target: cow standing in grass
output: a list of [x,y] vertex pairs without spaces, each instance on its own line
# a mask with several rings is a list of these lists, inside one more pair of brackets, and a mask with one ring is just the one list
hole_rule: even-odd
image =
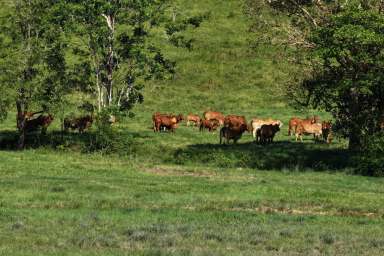
[[41,134],[45,135],[47,130],[47,129],[53,121],[54,119],[52,115],[50,114],[46,115],[41,115],[36,118],[32,119],[27,119],[25,125],[25,131],[27,132],[31,132],[41,129]]
[[224,125],[224,121],[225,117],[221,112],[211,111],[207,111],[203,113],[203,116],[205,120],[215,120],[219,121],[220,125]]
[[209,132],[214,131],[218,130],[217,129],[220,125],[219,121],[215,119],[211,120],[202,119],[200,123],[200,127],[199,129],[201,133],[204,129],[208,129]]
[[80,134],[87,130],[92,126],[93,122],[93,118],[91,115],[87,115],[85,116],[84,116],[76,118],[65,118],[64,121],[64,129],[67,133],[69,130],[69,129],[74,130],[78,130]]
[[253,119],[252,119],[249,125],[248,130],[250,132],[252,132],[253,136],[253,137],[257,142],[257,133],[261,128],[264,125],[278,125],[279,129],[283,126],[283,123],[279,120],[275,120],[270,118],[266,119],[261,119],[255,118]]
[[312,123],[310,124],[318,123],[319,121],[319,117],[317,116],[312,116],[314,117],[304,119],[296,118],[298,117],[293,117],[289,120],[288,135],[289,136],[293,135],[292,134],[292,132],[293,130],[295,135],[296,134],[296,130],[299,124],[303,122],[306,123]]
[[296,129],[295,136],[296,136],[296,140],[297,142],[299,138],[302,143],[303,141],[302,135],[313,135],[316,142],[317,141],[318,141],[322,135],[322,124],[316,123],[306,122],[303,122],[299,123]]
[[192,124],[193,122],[194,126],[199,126],[201,121],[201,120],[200,116],[193,114],[191,114],[191,113],[187,115],[187,126],[189,126],[191,122]]
[[271,124],[267,125],[262,125],[260,129],[258,130],[257,131],[257,136],[256,141],[262,143],[260,144],[272,143],[276,133],[280,131],[280,127],[279,124]]
[[246,125],[247,123],[246,118],[243,116],[231,115],[229,115],[225,117],[224,122],[224,126],[227,127],[238,127],[244,124]]
[[231,127],[225,126],[221,128],[220,133],[220,144],[224,143],[225,144],[229,144],[230,140],[233,140],[234,144],[236,144],[238,140],[242,137],[242,135],[246,130],[247,132],[247,125],[245,124],[241,124],[243,125]]
[[152,118],[153,122],[153,126],[154,132],[159,132],[164,129],[167,130],[171,130],[169,131],[174,132],[177,127],[178,127],[178,123],[182,121],[183,120],[183,116],[182,114],[176,115],[178,116],[173,115],[161,114],[157,112],[157,113],[154,114]]

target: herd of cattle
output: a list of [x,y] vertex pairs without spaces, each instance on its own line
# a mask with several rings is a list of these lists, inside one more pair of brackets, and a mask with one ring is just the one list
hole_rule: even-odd
[[[187,115],[186,120],[187,126],[193,125],[199,127],[200,131],[208,130],[210,132],[215,131],[220,127],[220,144],[224,143],[228,144],[232,140],[235,144],[241,138],[244,132],[248,131],[252,134],[256,142],[263,144],[271,143],[276,135],[280,130],[284,123],[279,120],[253,118],[248,124],[244,116],[230,115],[226,116],[219,112],[211,111],[203,112],[203,119],[199,115],[191,114]],[[331,143],[333,138],[332,131],[332,124],[328,121],[321,122],[316,115],[310,118],[302,119],[294,117],[289,120],[288,129],[288,136],[295,135],[297,140],[303,141],[303,135],[313,135],[316,141],[323,139],[326,143]],[[22,124],[20,120],[25,120],[24,127],[25,131],[30,132],[40,129],[43,135],[54,119],[51,114],[44,115],[39,112],[32,113],[28,112],[21,116],[17,115],[17,124],[19,128]],[[185,119],[183,115],[163,114],[156,112],[152,117],[154,132],[169,131],[174,132],[180,123]],[[92,126],[94,118],[91,114],[74,118],[65,118],[63,123],[65,131],[74,130],[78,130],[81,134]],[[116,118],[111,115],[110,123],[116,122]]]
[[[232,139],[235,144],[241,138],[244,132],[248,131],[252,134],[256,142],[263,144],[272,143],[276,133],[280,131],[280,130],[283,125],[282,121],[269,118],[270,119],[263,119],[253,118],[248,124],[244,116],[232,115],[228,115],[226,116],[219,112],[213,111],[208,111],[203,113],[203,119],[199,115],[189,114],[186,118],[187,126],[193,125],[199,127],[200,131],[207,129],[209,132],[214,131],[221,127],[220,132],[220,144],[224,143],[228,144]],[[313,135],[315,140],[316,141],[323,140],[328,143],[331,143],[333,138],[332,131],[332,123],[329,121],[320,122],[319,116],[312,116],[314,117],[303,119],[294,117],[289,120],[288,132],[288,136],[295,135],[297,140],[303,141],[303,135]],[[163,114],[155,112],[152,117],[154,133],[168,130],[173,132],[184,119],[183,115]]]

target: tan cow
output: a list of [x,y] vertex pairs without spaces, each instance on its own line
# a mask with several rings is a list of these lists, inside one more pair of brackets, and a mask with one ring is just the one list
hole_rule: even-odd
[[276,125],[276,123],[279,127],[280,129],[283,125],[283,123],[279,120],[275,120],[270,118],[266,119],[259,119],[255,118],[253,119],[252,119],[249,125],[248,130],[250,132],[252,132],[253,136],[253,137],[256,141],[257,137],[257,131],[264,125]]
[[320,136],[322,136],[322,124],[316,123],[311,123],[310,121],[308,122],[302,122],[297,125],[296,132],[295,131],[296,140],[297,142],[299,138],[301,142],[303,141],[302,136],[305,135],[314,135],[315,140],[319,140]]
[[288,132],[288,136],[291,136],[292,134],[292,132],[293,130],[295,134],[296,132],[297,126],[302,122],[304,121],[305,122],[309,121],[311,123],[317,123],[319,122],[319,118],[318,116],[314,116],[310,118],[303,119],[296,117],[292,117],[289,121]]
[[196,126],[199,126],[201,121],[201,120],[200,116],[199,116],[191,113],[187,115],[187,126],[191,125],[189,124],[192,123]]
[[211,111],[207,111],[203,113],[203,115],[204,119],[209,120],[218,120],[220,124],[221,125],[225,124],[224,123],[225,116],[220,112]]

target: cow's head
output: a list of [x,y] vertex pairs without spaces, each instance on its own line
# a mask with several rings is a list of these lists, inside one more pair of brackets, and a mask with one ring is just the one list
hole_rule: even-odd
[[180,122],[184,120],[184,118],[182,114],[180,114],[176,116],[177,122]]
[[330,121],[323,121],[322,124],[322,130],[331,130],[332,128],[332,122]]
[[272,125],[272,130],[274,134],[275,134],[280,131],[280,124],[278,123]]
[[311,123],[314,124],[314,123],[318,123],[320,119],[319,116],[315,115],[311,118]]

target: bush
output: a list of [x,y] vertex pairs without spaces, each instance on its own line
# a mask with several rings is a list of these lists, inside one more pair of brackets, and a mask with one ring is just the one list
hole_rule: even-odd
[[384,132],[381,132],[367,139],[364,142],[364,148],[361,154],[359,155],[358,160],[356,171],[359,174],[370,176],[380,177],[384,177]]
[[110,113],[105,111],[100,113],[97,118],[95,123],[96,129],[94,133],[90,137],[89,135],[89,140],[86,144],[84,150],[87,152],[96,152],[96,151],[108,154],[111,153],[118,153],[125,152],[128,145],[128,140],[126,139],[118,132],[111,126],[110,119]]

